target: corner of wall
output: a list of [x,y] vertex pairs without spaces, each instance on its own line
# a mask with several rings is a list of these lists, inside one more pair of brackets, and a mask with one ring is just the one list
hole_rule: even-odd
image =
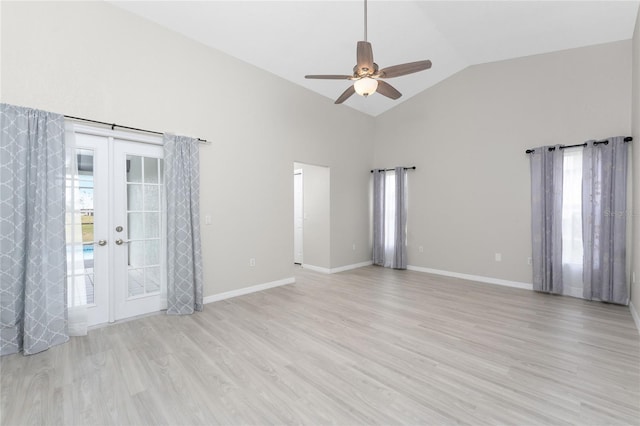
[[631,301],[629,305],[630,311],[632,316],[638,332],[639,332],[640,335],[640,316],[637,311],[633,303]]
[[634,140],[632,148],[633,157],[632,162],[632,191],[633,195],[632,202],[632,233],[631,262],[632,280],[630,290],[630,309],[636,322],[636,326],[640,329],[640,322],[638,318],[638,314],[633,307],[640,307],[640,279],[634,280],[635,276],[640,276],[640,146],[638,145],[640,142],[640,8],[636,20],[632,44],[632,55],[631,122],[632,136]]

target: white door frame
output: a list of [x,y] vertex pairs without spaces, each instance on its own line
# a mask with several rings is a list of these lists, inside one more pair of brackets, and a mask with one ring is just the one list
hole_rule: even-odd
[[[302,265],[304,257],[304,178],[303,169],[296,169],[294,172],[294,263]],[[299,182],[300,188],[296,188],[297,183],[296,179],[300,175]]]
[[[123,195],[120,188],[120,194],[116,194],[115,182],[117,173],[113,165],[108,167],[106,196],[107,206],[100,199],[96,207],[94,199],[94,211],[99,207],[104,211],[108,218],[98,231],[103,235],[94,234],[94,240],[103,239],[107,240],[107,245],[100,249],[106,249],[108,256],[105,261],[111,264],[103,268],[104,276],[100,278],[107,284],[107,290],[101,288],[102,292],[108,296],[108,322],[113,322],[119,319],[159,310],[166,309],[166,281],[164,277],[167,265],[163,266],[161,274],[163,278],[158,302],[147,303],[142,312],[136,312],[131,309],[117,309],[119,303],[116,297],[122,295],[122,291],[116,291],[115,278],[119,275],[114,273],[116,259],[122,259],[122,249],[127,245],[119,246],[115,244],[116,239],[121,238],[126,241],[126,232],[116,234],[115,227],[121,225],[115,223],[116,209],[123,209],[122,197],[118,203],[110,202]],[[77,134],[102,137],[107,139],[99,142],[106,143],[105,147],[98,147],[103,161],[96,167],[107,167],[109,162],[114,160],[114,150],[119,142],[132,142],[152,145],[147,149],[135,150],[140,155],[144,155],[144,152],[156,151],[163,146],[162,137],[94,127],[80,124],[73,123],[73,131]],[[89,315],[89,326],[96,325],[104,322],[104,314],[93,316]],[[162,229],[166,228],[166,215],[162,215]],[[166,235],[160,248],[163,254],[166,246]],[[77,147],[89,146],[89,144],[79,143]],[[126,207],[126,191],[123,198]],[[94,249],[94,262],[96,255],[97,249]],[[100,182],[103,187],[106,182]],[[118,221],[123,221],[121,216]],[[104,233],[105,224],[107,229]],[[124,285],[121,281],[120,286]]]

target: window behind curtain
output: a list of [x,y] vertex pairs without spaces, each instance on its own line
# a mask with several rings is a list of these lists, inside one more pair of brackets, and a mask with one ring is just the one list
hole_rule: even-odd
[[395,239],[395,231],[396,213],[395,209],[396,205],[395,182],[395,173],[392,171],[387,171],[385,175],[385,219],[385,240],[384,244],[385,250],[385,258],[384,267],[391,267],[392,261],[394,255]]
[[563,150],[563,195],[562,218],[562,241],[563,287],[563,294],[582,298],[583,290],[583,281],[582,277],[583,267],[582,213],[582,173],[583,147],[567,148]]

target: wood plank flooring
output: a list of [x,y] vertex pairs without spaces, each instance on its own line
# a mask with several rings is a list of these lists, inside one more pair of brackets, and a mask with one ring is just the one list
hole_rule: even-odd
[[0,359],[1,425],[141,425],[386,424],[448,425],[453,424],[567,425],[640,424],[640,339],[628,308],[408,271],[395,271],[371,266],[330,276],[297,269],[297,283],[208,305],[202,313],[184,317],[157,315],[93,330],[88,335],[34,356],[11,355]]

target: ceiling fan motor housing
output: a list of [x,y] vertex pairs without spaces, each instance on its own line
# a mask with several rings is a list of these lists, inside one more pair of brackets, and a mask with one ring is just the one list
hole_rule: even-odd
[[359,78],[368,77],[377,78],[379,69],[378,64],[374,63],[373,64],[373,70],[372,70],[367,66],[366,65],[359,68],[357,63],[353,69],[354,73],[354,77]]

